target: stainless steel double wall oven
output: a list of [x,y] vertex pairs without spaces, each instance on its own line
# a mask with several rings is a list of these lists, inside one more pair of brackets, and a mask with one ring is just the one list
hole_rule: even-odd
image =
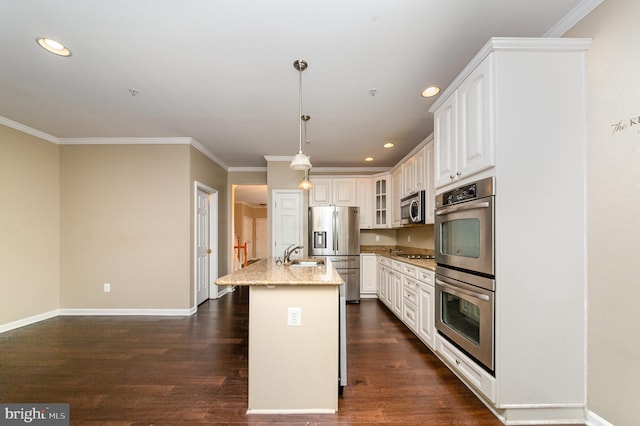
[[435,234],[436,286],[436,328],[441,335],[479,363],[489,372],[494,373],[495,287],[495,255],[494,242],[495,208],[495,179],[491,177],[439,194],[436,198]]

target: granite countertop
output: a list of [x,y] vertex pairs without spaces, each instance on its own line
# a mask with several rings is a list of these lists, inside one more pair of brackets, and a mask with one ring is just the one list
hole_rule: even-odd
[[250,286],[255,285],[291,285],[295,286],[304,285],[342,285],[344,282],[328,258],[324,265],[316,266],[304,266],[276,265],[276,258],[267,258],[258,261],[242,269],[224,276],[216,279],[215,284],[220,285]]
[[[399,256],[396,252],[390,252],[390,246],[361,246],[361,254],[375,254],[383,256],[396,261],[399,261],[413,265],[435,272],[436,266],[435,260],[431,259],[411,259]],[[391,247],[392,250],[400,250],[400,253],[431,254],[434,252],[427,250],[402,247]]]

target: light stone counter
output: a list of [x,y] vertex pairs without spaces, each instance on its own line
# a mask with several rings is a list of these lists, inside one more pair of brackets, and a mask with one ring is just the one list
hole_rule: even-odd
[[214,282],[218,285],[252,286],[271,285],[326,285],[337,286],[345,283],[328,259],[326,259],[325,265],[315,266],[305,266],[277,265],[274,258],[267,258],[256,262],[240,270],[219,278]]
[[344,282],[328,259],[323,266],[299,266],[277,265],[274,257],[259,261],[233,273],[217,279],[215,284],[224,285],[249,286],[249,367],[248,414],[272,414],[335,413],[338,409],[339,344],[339,289]]

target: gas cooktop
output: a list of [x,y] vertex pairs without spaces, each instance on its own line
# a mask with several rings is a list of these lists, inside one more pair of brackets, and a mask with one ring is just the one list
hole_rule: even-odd
[[427,260],[434,259],[434,255],[421,254],[403,253],[397,253],[398,256],[409,259],[423,259]]

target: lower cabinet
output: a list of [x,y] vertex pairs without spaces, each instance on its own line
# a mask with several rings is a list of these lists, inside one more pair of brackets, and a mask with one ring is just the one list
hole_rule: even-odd
[[360,254],[360,298],[375,298],[377,291],[377,282],[378,278],[377,267],[377,256],[374,254]]
[[378,256],[377,267],[377,290],[378,298],[423,342],[431,349],[435,350],[435,292],[434,285],[435,277],[434,272],[414,265],[390,259],[383,256]]

